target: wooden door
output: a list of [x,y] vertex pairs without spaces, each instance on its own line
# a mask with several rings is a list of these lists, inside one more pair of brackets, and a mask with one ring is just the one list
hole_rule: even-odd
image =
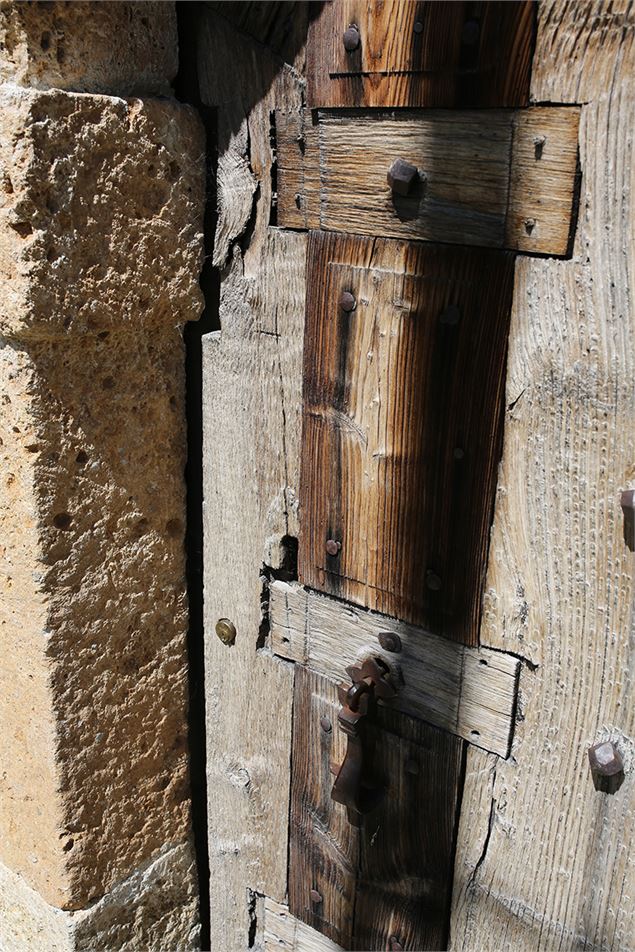
[[[440,949],[450,947],[451,898],[465,895],[464,872],[456,866],[457,831],[485,851],[491,831],[476,792],[490,810],[488,775],[470,782],[471,808],[481,825],[470,834],[462,803],[465,774],[478,755],[491,765],[507,763],[520,710],[517,691],[523,651],[483,647],[482,631],[489,549],[506,410],[507,353],[516,273],[525,256],[569,262],[575,236],[580,108],[573,99],[529,104],[537,10],[533,2],[463,3],[335,0],[324,5],[208,3],[201,17],[199,67],[202,100],[218,109],[218,209],[213,260],[220,273],[220,331],[205,340],[206,474],[206,609],[211,930],[217,947],[280,949]],[[363,689],[377,697],[385,678],[393,695],[369,704],[358,748],[340,713],[373,664],[382,676]],[[353,763],[361,749],[364,769],[354,775],[368,796],[339,801],[332,791],[343,762]]]

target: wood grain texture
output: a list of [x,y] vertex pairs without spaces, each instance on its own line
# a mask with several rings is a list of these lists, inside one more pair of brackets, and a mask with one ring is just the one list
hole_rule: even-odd
[[[543,3],[540,12],[534,96],[566,101],[584,96],[580,130],[582,185],[579,226],[571,262],[518,261],[510,338],[505,443],[491,547],[482,643],[523,653],[538,667],[521,675],[520,721],[509,760],[502,762],[470,749],[457,857],[452,933],[454,950],[493,952],[507,948],[523,952],[571,952],[582,949],[627,952],[635,950],[635,862],[631,845],[635,834],[634,557],[624,545],[619,493],[635,480],[635,338],[634,278],[635,164],[633,150],[635,115],[635,17],[632,4]],[[610,738],[616,743],[625,760],[624,782],[613,796],[594,789],[586,752],[594,742]]]
[[[235,951],[248,948],[251,927],[250,896],[259,891],[281,901],[286,895],[293,667],[258,648],[262,618],[262,565],[280,566],[285,556],[284,537],[297,535],[296,493],[300,442],[301,358],[304,314],[305,236],[270,229],[272,155],[269,140],[269,113],[274,107],[301,101],[301,85],[297,71],[279,69],[262,47],[234,33],[223,18],[207,11],[200,40],[200,90],[206,104],[218,107],[220,218],[235,200],[242,210],[239,223],[227,216],[217,235],[217,260],[226,264],[221,274],[220,332],[206,336],[203,342],[204,428],[204,530],[208,813],[210,870],[211,948]],[[230,618],[238,632],[231,648],[216,638],[215,624],[220,617]]]
[[341,947],[303,922],[292,916],[287,906],[276,902],[266,897],[264,903],[265,922],[264,927],[264,946],[265,952],[342,952]]
[[[467,647],[429,633],[400,621],[345,604],[293,583],[274,581],[270,587],[270,633],[272,650],[280,656],[307,665],[319,674],[336,681],[342,680],[347,666],[371,656],[382,658],[394,673],[400,686],[392,707],[455,734],[480,747],[506,757],[509,751],[513,729],[520,660],[503,652]],[[379,644],[378,635],[387,632],[397,634],[403,647],[398,654],[386,651]]]
[[[467,107],[523,106],[527,103],[534,23],[534,5],[530,2],[507,3],[417,2],[358,0],[338,0],[323,5],[321,13],[311,24],[308,46],[308,102],[310,107],[374,106]],[[347,53],[343,45],[343,33],[351,23],[359,27],[361,42],[357,50]]]
[[[329,798],[334,778],[329,764],[341,762],[345,751],[344,735],[337,728],[338,703],[336,685],[299,666],[296,676],[290,838],[289,906],[291,913],[346,949],[384,949],[393,935],[405,949],[438,949],[444,947],[453,856],[452,845],[460,787],[463,741],[398,713],[382,708],[375,734],[374,769],[388,789],[382,804],[364,819],[361,829],[349,825],[345,808]],[[319,719],[327,717],[334,729],[325,732]],[[318,891],[322,901],[311,901],[310,889]]]
[[[290,228],[321,228],[325,230],[509,249],[561,256],[568,252],[575,195],[579,109],[569,107],[536,107],[525,110],[456,111],[350,114],[320,113],[317,127],[308,117],[277,115],[278,222]],[[406,160],[426,174],[410,196],[393,195],[386,176],[396,156]]]
[[[309,586],[391,615],[467,644],[477,644],[481,592],[498,458],[503,384],[513,261],[506,253],[445,248],[311,232],[309,244],[306,335],[304,357],[304,415],[301,484],[302,517],[299,553],[300,581]],[[339,296],[346,289],[357,298],[357,308],[349,315],[338,308]],[[324,545],[329,538],[342,542],[339,556],[329,556]]]

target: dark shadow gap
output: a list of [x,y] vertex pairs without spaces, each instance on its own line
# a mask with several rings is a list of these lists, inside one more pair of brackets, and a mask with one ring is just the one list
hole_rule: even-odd
[[186,535],[187,582],[189,606],[188,654],[189,705],[189,745],[193,832],[198,875],[202,949],[210,949],[209,869],[207,814],[203,588],[203,421],[202,336],[219,328],[219,277],[211,263],[216,220],[216,203],[217,123],[216,110],[201,103],[197,70],[198,40],[202,4],[194,2],[182,2],[176,5],[179,43],[179,71],[174,82],[175,94],[180,101],[194,106],[199,113],[206,132],[206,203],[204,217],[204,243],[205,259],[199,281],[204,297],[204,310],[199,320],[187,324],[184,332],[187,430],[186,501],[187,526]]

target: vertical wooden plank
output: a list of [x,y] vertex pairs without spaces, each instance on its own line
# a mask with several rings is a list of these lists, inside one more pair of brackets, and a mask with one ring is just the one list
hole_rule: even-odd
[[[508,3],[421,2],[349,0],[337,0],[323,5],[320,15],[311,24],[308,47],[308,103],[310,107],[371,106],[467,107],[524,106],[528,100],[535,6],[530,0]],[[346,52],[343,42],[343,33],[353,23],[359,28],[360,42],[357,50]]]
[[[214,258],[221,271],[220,306],[221,331],[203,338],[204,420],[204,528],[208,813],[210,872],[211,948],[245,950],[256,927],[253,895],[260,892],[280,901],[286,896],[293,667],[274,658],[261,646],[263,564],[278,567],[284,558],[284,537],[297,535],[297,479],[300,431],[301,355],[304,314],[305,236],[270,229],[272,189],[269,119],[272,109],[301,103],[301,54],[295,70],[287,69],[261,45],[235,31],[222,16],[205,10],[202,14],[199,63],[201,94],[205,104],[218,107],[218,222]],[[226,617],[236,626],[236,642],[228,647],[214,633],[217,619]]]
[[[329,765],[342,763],[346,750],[346,740],[337,725],[338,703],[336,685],[298,665],[296,673],[292,759],[292,781],[290,827],[289,907],[292,914],[346,949],[351,948],[359,856],[359,833],[348,821],[345,808],[329,798],[334,778]],[[321,902],[310,899],[312,889],[321,896]],[[330,730],[322,729],[321,718],[330,726]]]
[[[483,563],[486,554],[497,461],[513,257],[504,253],[413,245],[393,241],[311,233],[305,350],[304,428],[301,485],[303,520],[300,541],[300,578],[304,583],[469,644],[477,643]],[[350,314],[338,306],[342,291],[352,292],[358,304]],[[334,556],[325,548],[329,537],[342,545]]]
[[390,948],[392,938],[405,950],[438,950],[446,947],[454,854],[453,846],[462,782],[461,773],[465,742],[425,723],[382,709],[382,728],[377,731],[376,756],[378,773],[387,779],[389,792],[376,817],[370,816],[362,831],[360,874],[355,912],[354,948],[362,950]]
[[[635,863],[630,845],[635,835],[635,727],[633,638],[633,556],[624,545],[620,492],[635,481],[635,309],[633,302],[635,63],[635,15],[632,3],[546,2],[541,4],[532,93],[537,101],[582,102],[580,126],[581,197],[578,228],[571,261],[518,260],[511,328],[504,448],[486,589],[482,643],[515,651],[529,659],[521,677],[520,718],[510,759],[504,762],[470,750],[458,847],[452,922],[452,950],[513,949],[517,952],[569,952],[574,949],[632,950],[635,932]],[[594,742],[612,739],[626,760],[623,782],[614,795],[594,789],[586,752]]]
[[[294,714],[289,907],[292,914],[347,949],[388,949],[392,937],[406,949],[435,950],[445,945],[453,859],[453,843],[461,781],[464,741],[407,716],[382,708],[375,732],[374,770],[388,789],[384,800],[374,812],[365,817],[361,829],[350,825],[344,807],[329,798],[334,779],[329,764],[340,764],[347,748],[344,736],[337,726],[338,701],[335,684],[302,667],[297,667]],[[322,900],[310,898],[313,889]]]

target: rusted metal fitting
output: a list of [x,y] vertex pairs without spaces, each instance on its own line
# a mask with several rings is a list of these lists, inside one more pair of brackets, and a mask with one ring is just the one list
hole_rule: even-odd
[[323,715],[320,719],[320,724],[321,728],[324,733],[330,733],[332,730],[332,724],[329,718]]
[[397,634],[392,632],[380,632],[378,635],[378,639],[381,647],[385,650],[390,652],[397,653],[402,650],[402,645],[401,640]]
[[225,645],[233,645],[236,638],[236,629],[234,624],[228,619],[222,618],[217,621],[215,626],[215,630],[218,637]]
[[321,894],[315,889],[310,889],[310,899],[313,904],[319,904],[323,902],[323,898]]
[[345,31],[343,35],[343,41],[344,47],[347,52],[352,52],[358,49],[360,45],[361,39],[359,28],[352,23]]
[[624,781],[624,766],[622,757],[614,742],[605,741],[594,745],[588,750],[588,754],[594,787],[599,792],[612,795],[618,791]]
[[418,169],[411,163],[401,158],[397,158],[391,166],[387,174],[387,181],[394,194],[395,193],[402,196],[406,196],[410,194],[414,185],[420,180]]
[[440,577],[432,570],[428,570],[426,573],[426,579],[425,579],[427,588],[432,591],[436,591],[440,590],[442,586],[442,582]]
[[624,540],[626,545],[631,551],[635,551],[635,490],[631,489],[621,493],[621,505],[624,517]]
[[325,544],[325,548],[328,555],[334,557],[340,554],[342,546],[341,542],[333,539],[328,539]]
[[612,777],[623,772],[624,767],[622,758],[617,748],[614,743],[609,741],[598,743],[589,749],[588,754],[591,769],[594,773],[604,777]]
[[357,302],[353,294],[349,291],[343,291],[340,296],[339,301],[339,305],[342,310],[349,313],[355,310]]

